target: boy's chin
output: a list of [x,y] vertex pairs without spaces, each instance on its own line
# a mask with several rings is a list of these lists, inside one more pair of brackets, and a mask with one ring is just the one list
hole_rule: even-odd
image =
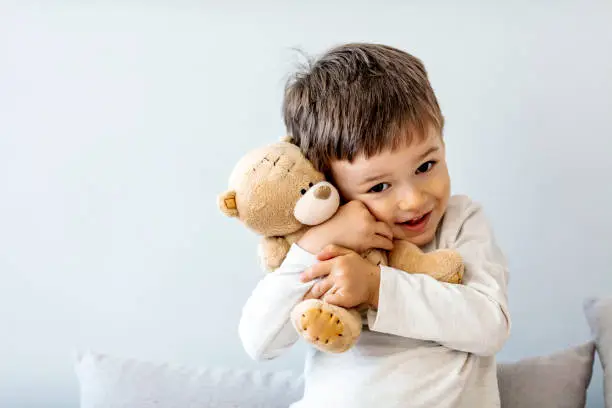
[[424,246],[428,244],[433,240],[435,235],[434,231],[424,231],[420,234],[412,236],[407,235],[401,229],[399,234],[394,234],[394,238],[400,240],[404,240],[409,242],[420,247]]

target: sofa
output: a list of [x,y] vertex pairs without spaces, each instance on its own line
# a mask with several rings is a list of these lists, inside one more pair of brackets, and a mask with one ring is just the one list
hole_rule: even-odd
[[[164,363],[156,363],[108,355],[99,352],[85,351],[76,354],[75,367],[79,385],[81,408],[228,408],[232,407],[257,408],[287,408],[293,402],[299,399],[303,388],[303,379],[300,373],[285,371],[246,370],[218,367],[187,367]],[[498,378],[502,408],[572,408],[585,407],[587,392],[592,376],[593,367],[598,357],[603,367],[606,408],[612,408],[612,381],[606,371],[612,362],[612,299],[593,299],[586,300],[584,310],[593,335],[592,339],[584,343],[543,356],[533,357],[511,362],[499,362],[498,367]]]

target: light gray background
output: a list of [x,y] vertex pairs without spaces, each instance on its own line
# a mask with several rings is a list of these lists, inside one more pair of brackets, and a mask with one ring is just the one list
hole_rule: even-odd
[[[222,6],[209,2],[110,2],[94,5],[67,2],[0,2],[0,407],[77,407],[77,389],[71,361],[73,349],[88,349],[130,357],[192,365],[256,366],[243,353],[236,331],[241,305],[260,276],[255,254],[256,238],[216,209],[216,195],[224,190],[231,167],[245,151],[283,136],[280,108],[284,80],[298,59],[293,46],[315,54],[346,40],[383,42],[406,49],[424,59],[448,123],[445,134],[454,192],[467,193],[484,204],[511,264],[510,298],[513,321],[512,337],[500,355],[501,361],[547,353],[577,344],[590,338],[581,307],[585,296],[611,294],[612,168],[612,11],[611,2],[514,2],[497,6],[475,3],[342,2],[228,3]],[[303,349],[299,345],[288,356],[266,364],[266,368],[300,368]],[[597,365],[589,406],[601,406],[601,372]]]

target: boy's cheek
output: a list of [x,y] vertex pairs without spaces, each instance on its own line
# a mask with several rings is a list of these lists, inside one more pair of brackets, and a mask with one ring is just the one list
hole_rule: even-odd
[[395,226],[394,217],[394,212],[392,209],[392,205],[385,201],[374,201],[370,202],[363,202],[369,210],[372,215],[379,221],[385,222],[391,227]]

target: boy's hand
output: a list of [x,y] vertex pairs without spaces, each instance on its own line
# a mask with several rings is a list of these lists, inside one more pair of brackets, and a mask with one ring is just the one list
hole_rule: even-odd
[[347,308],[351,308],[363,304],[367,304],[374,308],[378,308],[378,299],[380,284],[380,268],[363,258],[358,254],[348,249],[332,245],[325,248],[318,256],[320,262],[303,272],[300,277],[303,283],[318,278],[322,278],[319,282],[315,283],[303,299],[320,298],[328,303]]
[[391,229],[386,223],[378,221],[361,201],[352,201],[340,207],[337,213],[329,220],[322,224],[309,229],[297,243],[302,248],[311,253],[318,253],[328,245],[333,244],[361,253],[373,248],[388,250],[393,249],[393,234]]

